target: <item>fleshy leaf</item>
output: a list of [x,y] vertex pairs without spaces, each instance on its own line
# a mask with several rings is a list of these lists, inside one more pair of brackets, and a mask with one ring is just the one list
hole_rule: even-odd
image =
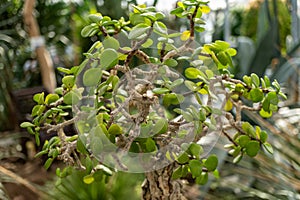
[[46,96],[45,103],[45,104],[49,104],[48,105],[52,103],[57,101],[59,98],[60,97],[56,94],[49,94]]
[[103,69],[107,70],[111,68],[117,64],[118,62],[118,54],[115,49],[107,48],[109,49],[105,49],[100,56],[100,60],[101,66]]
[[204,163],[204,165],[207,169],[209,171],[213,171],[217,168],[218,164],[218,160],[217,156],[213,154],[214,155],[210,155],[206,160]]
[[252,101],[256,103],[257,102],[259,102],[263,100],[264,96],[263,92],[262,90],[258,88],[255,88],[251,90],[250,93],[250,97]]
[[120,44],[119,44],[118,40],[117,40],[113,37],[108,36],[108,38],[107,36],[103,42],[102,41],[103,46],[105,49],[110,48],[116,50],[118,50],[120,48]]
[[260,149],[260,145],[258,141],[250,141],[246,146],[246,151],[247,155],[251,157],[255,157],[258,153]]
[[102,74],[102,70],[99,68],[93,68],[89,69],[84,73],[83,78],[83,84],[88,87],[92,86],[96,86],[100,81]]
[[90,184],[94,182],[95,180],[95,179],[92,174],[90,174],[83,177],[83,182],[86,184]]
[[191,34],[189,30],[185,30],[187,31],[182,32],[180,39],[183,41],[185,41],[189,39],[190,38],[190,34]]
[[190,170],[192,174],[193,177],[197,177],[201,175],[202,170],[202,166],[200,161],[198,160],[190,160],[189,163]]
[[128,36],[128,39],[133,40],[131,39],[136,39],[146,33],[150,28],[150,26],[146,24],[140,24],[136,25],[135,27],[133,27]]

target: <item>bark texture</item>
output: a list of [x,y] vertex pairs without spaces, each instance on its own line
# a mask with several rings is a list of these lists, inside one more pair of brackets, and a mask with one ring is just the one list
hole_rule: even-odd
[[172,164],[159,170],[154,171],[145,173],[146,178],[142,186],[143,192],[143,200],[187,200],[187,199],[183,194],[183,186],[180,180],[173,180],[171,179],[172,173],[174,169],[174,164]]

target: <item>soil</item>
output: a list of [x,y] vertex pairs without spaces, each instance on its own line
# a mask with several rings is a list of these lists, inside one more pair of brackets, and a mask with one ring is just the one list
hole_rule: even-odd
[[[25,163],[4,163],[2,166],[9,170],[13,172],[17,175],[21,177],[26,181],[35,187],[36,184],[36,186],[40,186],[44,185],[45,182],[51,178],[51,174],[46,171],[43,167],[41,163],[38,159],[34,159],[36,160],[29,161]],[[39,195],[38,194],[27,187],[26,187],[10,176],[11,182],[4,182],[3,184],[11,200],[35,200],[40,199]]]
[[[19,124],[24,121],[28,121],[28,114],[30,117],[31,109],[35,104],[32,98],[34,94],[44,92],[47,94],[46,90],[42,87],[35,87],[33,88],[27,88],[18,90],[12,92],[12,101],[16,109],[12,116],[11,124],[15,122],[15,131],[0,132],[0,169],[0,182],[4,185],[6,192],[11,200],[31,200],[46,199],[41,197],[41,193],[43,193],[43,189],[42,187],[46,182],[51,180],[51,178],[55,177],[55,166],[51,167],[47,172],[43,166],[45,159],[38,158],[34,158],[34,156],[40,147],[36,146],[34,138],[30,136],[26,130],[20,130]],[[45,140],[46,138],[41,137],[41,140]]]
[[[27,140],[22,139],[20,140],[16,139],[14,144],[7,146],[1,148],[1,143],[0,146],[1,155],[6,155],[1,157],[0,158],[0,180],[4,187],[6,192],[11,200],[31,200],[46,199],[42,197],[43,193],[44,193],[42,187],[46,182],[51,180],[54,176],[54,167],[47,171],[43,166],[44,160],[40,158],[34,158],[36,146],[34,145],[33,141],[27,138]],[[0,132],[0,141],[7,140],[7,133],[4,137]],[[20,148],[20,152],[13,151],[16,145],[24,147]],[[9,153],[4,154],[7,150]]]

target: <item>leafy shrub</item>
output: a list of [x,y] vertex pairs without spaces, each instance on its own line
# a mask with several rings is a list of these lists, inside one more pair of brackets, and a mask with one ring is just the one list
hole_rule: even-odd
[[[156,11],[154,7],[134,6],[128,21],[123,18],[116,20],[98,13],[89,16],[90,23],[81,32],[83,37],[99,36],[100,41],[96,41],[86,54],[86,58],[81,65],[70,69],[59,68],[65,75],[62,81],[62,86],[56,89],[55,94],[44,95],[44,93],[36,94],[33,98],[37,104],[32,110],[33,121],[20,124],[35,136],[37,144],[40,144],[40,131],[45,130],[49,133],[55,131],[57,135],[44,143],[42,149],[37,156],[45,154],[49,157],[45,164],[47,169],[56,158],[62,160],[68,165],[73,166],[87,174],[82,180],[89,185],[95,180],[99,171],[109,177],[114,171],[144,172],[146,179],[143,185],[143,199],[165,198],[185,199],[182,191],[183,179],[200,184],[205,184],[210,173],[218,177],[218,159],[216,155],[207,155],[221,133],[227,137],[229,144],[225,146],[236,164],[245,156],[255,157],[262,147],[271,154],[273,150],[267,140],[268,134],[258,126],[253,126],[248,122],[242,121],[241,112],[247,110],[260,113],[262,117],[270,117],[278,108],[279,99],[284,96],[277,81],[271,82],[268,77],[259,78],[255,73],[245,77],[241,80],[235,79],[228,69],[233,66],[232,58],[237,52],[227,42],[219,41],[209,44],[199,45],[195,40],[195,33],[204,31],[202,15],[210,11],[207,2],[199,0],[184,0],[170,13],[180,18],[187,18],[191,28],[180,33],[169,30],[161,20],[165,18],[164,14]],[[73,124],[78,131],[66,136],[64,128]],[[57,175],[63,178],[69,174],[67,170],[62,171],[58,170]]]

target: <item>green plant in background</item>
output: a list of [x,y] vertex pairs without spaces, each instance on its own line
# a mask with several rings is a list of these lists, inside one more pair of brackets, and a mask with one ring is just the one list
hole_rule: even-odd
[[267,120],[262,118],[256,114],[248,112],[244,113],[255,123],[264,128],[268,133],[269,137],[269,141],[273,144],[274,152],[272,156],[267,154],[260,154],[254,159],[244,159],[237,165],[233,166],[229,158],[225,157],[220,169],[222,179],[211,182],[209,187],[205,188],[202,188],[202,196],[211,199],[254,199],[299,199],[299,169],[300,165],[299,158],[299,128],[297,120],[299,117],[299,109],[285,107],[283,108],[271,118]]
[[[233,8],[230,14],[231,34],[239,51],[239,54],[235,60],[237,66],[234,71],[237,77],[242,78],[243,74],[255,73],[260,76],[263,76],[269,67],[276,68],[274,67],[280,68],[276,59],[283,59],[287,53],[289,58],[291,56],[291,52],[286,43],[288,37],[291,33],[291,15],[289,9],[289,1],[275,1],[266,0],[262,1],[252,1],[247,8]],[[215,27],[213,39],[222,39],[223,37],[224,24]],[[298,8],[290,8],[294,10]]]
[[22,34],[21,28],[22,24],[20,21],[21,18],[20,11],[22,7],[22,3],[19,1],[5,1],[1,3],[0,10],[1,17],[0,18],[0,78],[1,82],[0,87],[0,131],[14,129],[17,124],[16,120],[13,114],[15,112],[11,97],[11,93],[13,86],[13,72],[15,65],[17,59],[15,58],[18,53],[17,47],[23,43],[24,39],[21,34]]
[[141,192],[141,188],[137,186],[142,184],[143,178],[142,174],[129,174],[120,172],[115,174],[109,178],[103,172],[99,171],[94,175],[95,179],[92,183],[88,184],[82,182],[83,178],[88,174],[84,171],[80,171],[69,168],[65,169],[69,171],[70,175],[64,178],[59,178],[55,186],[54,186],[53,182],[50,182],[44,187],[48,189],[50,197],[55,200],[58,199],[74,200],[78,199],[79,200],[83,199],[98,200],[115,199],[117,200],[122,199],[126,200],[127,199],[137,200],[140,199]]
[[281,47],[285,52],[286,46],[286,37],[290,34],[291,30],[291,17],[289,11],[289,6],[287,1],[273,1],[267,0],[269,1],[255,1],[251,4],[244,10],[240,9],[243,13],[242,16],[242,20],[239,27],[240,31],[240,35],[242,35],[250,38],[259,43],[263,38],[267,31],[272,25],[270,20],[274,19],[278,21],[278,28],[280,40]]
[[248,68],[248,73],[252,72],[256,73],[260,76],[264,74],[268,66],[272,64],[272,59],[280,57],[280,55],[286,53],[286,38],[290,31],[290,15],[288,15],[288,9],[283,2],[274,0],[272,1],[264,1],[260,9],[258,17],[258,27],[256,36],[258,44],[256,52],[250,65]]
[[[210,175],[218,176],[218,157],[214,154],[208,155],[206,137],[216,137],[221,133],[228,139],[226,147],[233,158],[234,163],[240,162],[243,157],[255,157],[262,148],[271,154],[273,150],[267,140],[268,136],[266,131],[243,120],[241,114],[245,110],[259,113],[263,117],[269,117],[278,110],[279,98],[285,98],[277,81],[271,82],[268,77],[259,78],[254,72],[241,80],[235,79],[227,68],[233,67],[232,56],[236,55],[236,50],[230,47],[229,43],[220,40],[201,46],[195,42],[195,33],[204,31],[202,15],[210,11],[207,2],[199,0],[185,0],[177,3],[178,7],[170,13],[189,22],[189,29],[182,32],[171,32],[162,21],[166,15],[156,11],[154,7],[134,6],[127,22],[124,18],[116,20],[98,13],[89,15],[89,24],[83,28],[81,33],[83,37],[103,36],[100,41],[96,41],[85,55],[86,59],[81,64],[70,69],[58,68],[64,75],[61,87],[57,88],[55,94],[37,93],[33,98],[36,104],[32,110],[33,122],[25,122],[20,125],[36,138],[36,143],[40,145],[40,132],[56,132],[57,136],[45,141],[42,145],[42,149],[36,156],[45,155],[49,156],[44,166],[48,169],[56,158],[62,160],[68,165],[73,166],[86,175],[81,179],[87,184],[91,184],[100,177],[104,180],[115,171],[145,172],[142,199],[186,199],[184,179],[191,183],[206,184]],[[68,167],[64,170],[57,169],[57,175],[63,179],[69,174]],[[67,137],[64,127],[75,126],[78,130]],[[182,75],[173,68],[186,68]]]
[[[238,42],[237,46],[238,50],[237,61],[236,76],[241,78],[251,70],[255,73],[259,73],[268,74],[271,80],[277,79],[280,84],[284,86],[285,90],[289,95],[289,100],[280,106],[288,106],[281,109],[279,114],[267,119],[263,119],[259,116],[249,112],[243,112],[244,119],[249,119],[254,124],[261,126],[268,132],[270,144],[272,142],[274,149],[274,154],[271,158],[270,155],[261,154],[254,159],[245,159],[233,168],[230,158],[226,157],[221,150],[216,154],[220,157],[224,155],[224,161],[220,169],[223,179],[213,182],[208,186],[201,189],[206,197],[210,199],[218,199],[222,198],[227,199],[299,199],[299,174],[297,169],[299,169],[299,162],[298,158],[299,150],[299,134],[297,121],[299,114],[298,108],[299,102],[298,94],[299,88],[298,72],[299,66],[298,54],[299,44],[295,36],[292,44],[286,42],[291,31],[291,17],[289,11],[298,9],[292,5],[292,1],[269,1],[257,1],[256,5],[251,4],[250,9],[246,10],[242,9],[237,11],[233,10],[233,14],[232,29],[232,35]],[[268,16],[269,14],[274,21],[274,15],[277,15],[277,30],[273,27],[275,23],[270,23]],[[276,50],[281,53],[267,58],[267,53],[274,51],[274,43]],[[274,42],[272,35],[279,35],[280,41]],[[244,20],[239,22],[234,21],[242,15]],[[274,8],[276,3],[277,10],[277,14]],[[257,55],[261,56],[261,59],[257,59]],[[252,64],[255,62],[259,64]]]

